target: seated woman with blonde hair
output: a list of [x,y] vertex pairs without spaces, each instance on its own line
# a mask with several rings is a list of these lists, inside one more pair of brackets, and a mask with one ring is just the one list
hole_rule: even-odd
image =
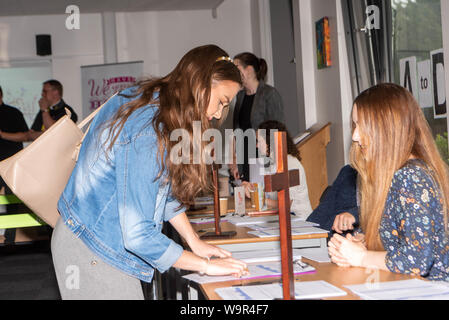
[[349,234],[346,238],[336,234],[329,243],[329,252],[334,263],[344,267],[353,266],[377,268],[397,273],[419,275],[430,280],[438,280],[449,281],[449,268],[448,213],[449,187],[447,166],[441,158],[426,120],[416,100],[406,89],[394,84],[381,84],[365,91],[355,100],[352,115],[354,129],[351,156],[352,166],[357,170],[361,180],[360,225],[365,236],[363,241],[357,240]]

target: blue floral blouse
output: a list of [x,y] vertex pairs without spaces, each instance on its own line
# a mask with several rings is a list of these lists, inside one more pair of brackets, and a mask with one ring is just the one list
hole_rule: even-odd
[[411,274],[416,274],[431,280],[438,280],[449,281],[449,245],[448,238],[445,233],[444,220],[442,209],[442,201],[439,195],[439,188],[422,160],[410,160],[406,165],[395,173],[387,198],[384,213],[380,225],[380,236],[384,247],[387,252],[386,259],[386,265],[389,270],[396,273]]

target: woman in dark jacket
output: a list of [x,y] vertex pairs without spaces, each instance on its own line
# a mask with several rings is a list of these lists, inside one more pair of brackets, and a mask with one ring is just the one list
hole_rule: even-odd
[[[233,125],[234,129],[242,129],[244,133],[248,129],[254,129],[256,131],[260,124],[269,120],[274,120],[285,123],[282,99],[277,90],[264,82],[267,74],[267,64],[265,60],[254,55],[248,52],[238,54],[234,58],[234,63],[239,69],[242,77],[243,89],[237,95],[234,110]],[[248,146],[254,146],[255,151],[255,136],[250,135],[248,139],[245,139],[244,147],[244,162],[239,171],[236,165],[230,167],[235,179],[241,178],[247,181],[249,180],[249,171],[248,158],[256,155],[248,152]],[[243,150],[237,148],[236,153],[242,152]],[[249,142],[249,139],[254,140]]]
[[335,181],[322,197],[319,205],[306,220],[308,221],[318,223],[320,227],[329,231],[333,230],[338,233],[342,233],[349,230],[354,230],[359,223],[356,186],[357,182],[357,171],[353,169],[350,165],[345,165],[340,171]]

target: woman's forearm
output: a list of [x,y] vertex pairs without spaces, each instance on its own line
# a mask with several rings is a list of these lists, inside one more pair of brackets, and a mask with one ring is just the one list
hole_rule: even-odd
[[199,257],[191,252],[184,250],[181,256],[175,263],[173,267],[182,269],[190,271],[197,271],[205,273],[207,270],[207,266],[208,262],[206,259]]
[[192,241],[199,239],[198,234],[194,231],[192,226],[185,213],[182,213],[169,220],[170,223],[177,231],[186,241],[189,245]]
[[387,251],[367,251],[365,256],[362,261],[362,266],[366,268],[379,269],[389,271],[387,267],[386,266],[385,259]]

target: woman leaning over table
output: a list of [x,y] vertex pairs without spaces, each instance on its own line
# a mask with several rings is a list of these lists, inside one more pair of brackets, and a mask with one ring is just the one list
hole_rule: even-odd
[[[199,121],[202,130],[209,128],[211,119],[221,117],[223,111],[241,87],[240,73],[225,51],[214,45],[208,45],[193,49],[186,54],[171,73],[164,77],[142,81],[136,86],[125,90],[109,100],[94,119],[81,148],[78,161],[58,204],[61,216],[52,235],[52,254],[62,299],[144,299],[140,281],[151,282],[155,268],[162,273],[171,267],[203,272],[210,275],[231,275],[240,276],[245,273],[246,264],[231,257],[229,252],[201,241],[188,221],[182,205],[190,203],[201,190],[209,188],[210,168],[204,163],[194,164],[171,161],[172,152],[178,142],[169,138],[175,129],[185,129],[192,138],[193,121]],[[187,251],[161,232],[163,221],[168,221],[187,242],[192,251]],[[220,257],[209,261],[210,256]]]
[[449,187],[447,166],[440,156],[425,118],[416,100],[406,89],[394,84],[381,84],[365,91],[355,100],[352,115],[354,129],[351,156],[352,165],[357,169],[361,179],[361,200],[360,221],[365,237],[365,242],[357,240],[350,235],[345,238],[335,234],[328,245],[332,261],[341,266],[356,266],[385,269],[397,273],[420,275],[430,280],[438,280],[449,281],[448,203],[449,197]]

